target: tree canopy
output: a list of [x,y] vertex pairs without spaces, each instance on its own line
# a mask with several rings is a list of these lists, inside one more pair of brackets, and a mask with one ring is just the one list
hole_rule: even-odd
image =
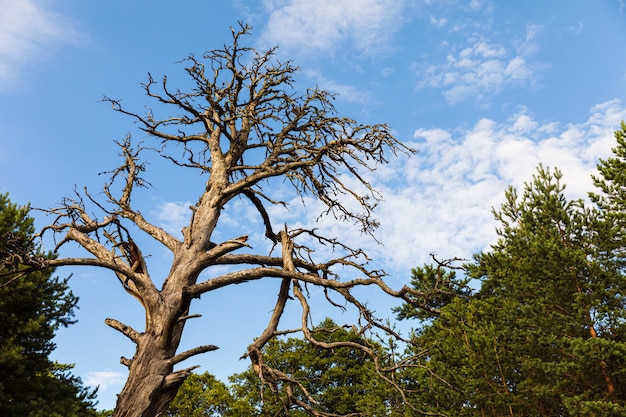
[[243,398],[236,397],[231,391],[230,387],[207,372],[200,374],[193,373],[185,381],[179,390],[176,396],[170,404],[164,415],[170,417],[221,417],[254,416],[257,410]]

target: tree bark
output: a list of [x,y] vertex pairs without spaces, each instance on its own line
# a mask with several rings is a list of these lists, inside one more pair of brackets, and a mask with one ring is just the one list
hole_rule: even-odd
[[163,304],[149,314],[150,319],[146,324],[146,330],[135,339],[136,349],[134,357],[130,360],[122,358],[122,362],[129,365],[129,377],[118,398],[113,417],[150,417],[157,416],[165,410],[188,374],[189,370],[174,372],[176,353],[184,325],[184,321],[177,322],[174,311],[178,311],[178,317],[186,315],[186,310],[179,300],[169,305],[173,307],[165,311]]
[[[159,399],[167,395],[168,391],[175,393],[179,385],[167,384],[167,377],[172,373],[173,367],[169,361],[168,354],[162,349],[157,350],[149,346],[159,346],[159,337],[155,335],[149,335],[143,334],[137,344],[137,350],[130,366],[130,371],[128,379],[118,398],[113,417],[150,417],[155,416],[164,411],[168,403]],[[180,382],[184,381],[184,377]]]
[[[611,374],[608,365],[605,360],[600,360],[599,364],[601,369],[602,375],[606,385],[606,393],[608,398],[612,401],[616,401],[616,391],[615,386],[611,377]],[[597,333],[592,323],[589,328],[590,331],[590,335],[592,339],[598,338]]]

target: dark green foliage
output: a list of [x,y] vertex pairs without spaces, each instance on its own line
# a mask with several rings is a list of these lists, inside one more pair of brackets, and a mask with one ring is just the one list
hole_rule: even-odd
[[164,416],[173,417],[206,417],[215,416],[226,417],[251,416],[255,414],[255,410],[250,405],[240,398],[235,398],[231,393],[228,386],[207,372],[203,374],[191,374],[180,388],[175,398],[170,404]]
[[597,167],[601,176],[593,176],[594,184],[598,189],[600,194],[594,193],[590,193],[593,199],[602,210],[614,217],[626,218],[626,213],[623,208],[626,208],[626,123],[621,122],[621,130],[615,131],[615,137],[617,144],[612,150],[614,156],[605,160],[601,160]]
[[[300,384],[317,403],[312,403],[301,388],[295,388],[299,400],[315,409],[322,412],[340,415],[352,414],[357,415],[386,415],[387,410],[385,404],[389,389],[376,373],[374,364],[366,353],[359,349],[348,347],[325,349],[298,338],[274,339],[267,344],[264,350],[264,362],[271,367],[280,369]],[[287,415],[281,412],[287,384],[280,383],[275,394],[267,387],[262,388],[258,376],[250,369],[245,372],[231,377],[236,395],[245,399],[259,411],[259,415]],[[321,342],[359,342],[368,344],[374,348],[381,348],[372,341],[366,341],[363,337],[352,330],[338,327],[331,319],[327,319],[314,329],[314,337]],[[301,407],[291,407],[289,416],[300,416],[308,415]],[[382,414],[375,414],[375,410],[380,410]]]
[[458,297],[467,298],[471,297],[471,289],[468,287],[469,279],[457,279],[455,271],[449,269],[451,266],[452,261],[446,261],[445,263],[441,263],[437,266],[427,265],[423,267],[412,269],[411,286],[420,293],[417,295],[411,294],[411,303],[405,303],[399,307],[392,309],[400,320],[404,319],[415,318],[422,320],[431,319],[438,316],[442,308]]
[[72,376],[70,372],[71,366],[52,362],[48,357],[55,347],[52,340],[57,329],[72,324],[73,310],[78,299],[70,292],[66,279],[52,278],[52,269],[34,270],[32,260],[40,259],[44,256],[33,242],[34,227],[33,220],[28,214],[29,207],[13,205],[6,194],[0,196],[0,313],[0,385],[0,415],[9,417],[57,416],[61,417],[93,415],[93,398],[95,394],[82,388],[80,379]]
[[[10,202],[7,194],[0,194],[0,268],[2,268],[3,276],[8,272],[12,271],[16,268],[32,264],[42,257],[33,241],[34,228],[33,219],[28,216],[29,207],[25,206],[18,206]],[[3,285],[7,284],[10,281],[4,278]]]

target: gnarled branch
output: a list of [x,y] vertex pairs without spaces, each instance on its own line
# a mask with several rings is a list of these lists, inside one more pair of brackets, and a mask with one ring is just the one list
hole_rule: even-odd
[[107,318],[104,323],[117,330],[123,334],[136,343],[139,338],[141,334],[135,330],[130,326],[126,325],[115,319]]

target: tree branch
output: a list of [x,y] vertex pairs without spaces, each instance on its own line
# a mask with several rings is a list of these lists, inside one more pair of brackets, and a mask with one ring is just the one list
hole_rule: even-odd
[[131,327],[120,322],[120,321],[110,318],[105,319],[105,324],[117,330],[126,336],[136,344],[141,335],[142,334],[138,332]]
[[191,349],[187,350],[176,355],[169,359],[169,362],[174,365],[187,359],[192,356],[212,351],[219,349],[219,347],[214,345],[204,345]]
[[[259,372],[259,356],[261,350],[270,339],[275,336],[280,319],[284,311],[285,306],[288,299],[291,279],[286,277],[282,279],[281,285],[275,307],[271,317],[265,330],[248,348],[248,352],[259,352],[258,355],[251,356],[254,368]],[[286,229],[279,234],[282,244],[283,265],[284,271],[295,272],[292,256],[293,256],[293,243],[290,238]]]

